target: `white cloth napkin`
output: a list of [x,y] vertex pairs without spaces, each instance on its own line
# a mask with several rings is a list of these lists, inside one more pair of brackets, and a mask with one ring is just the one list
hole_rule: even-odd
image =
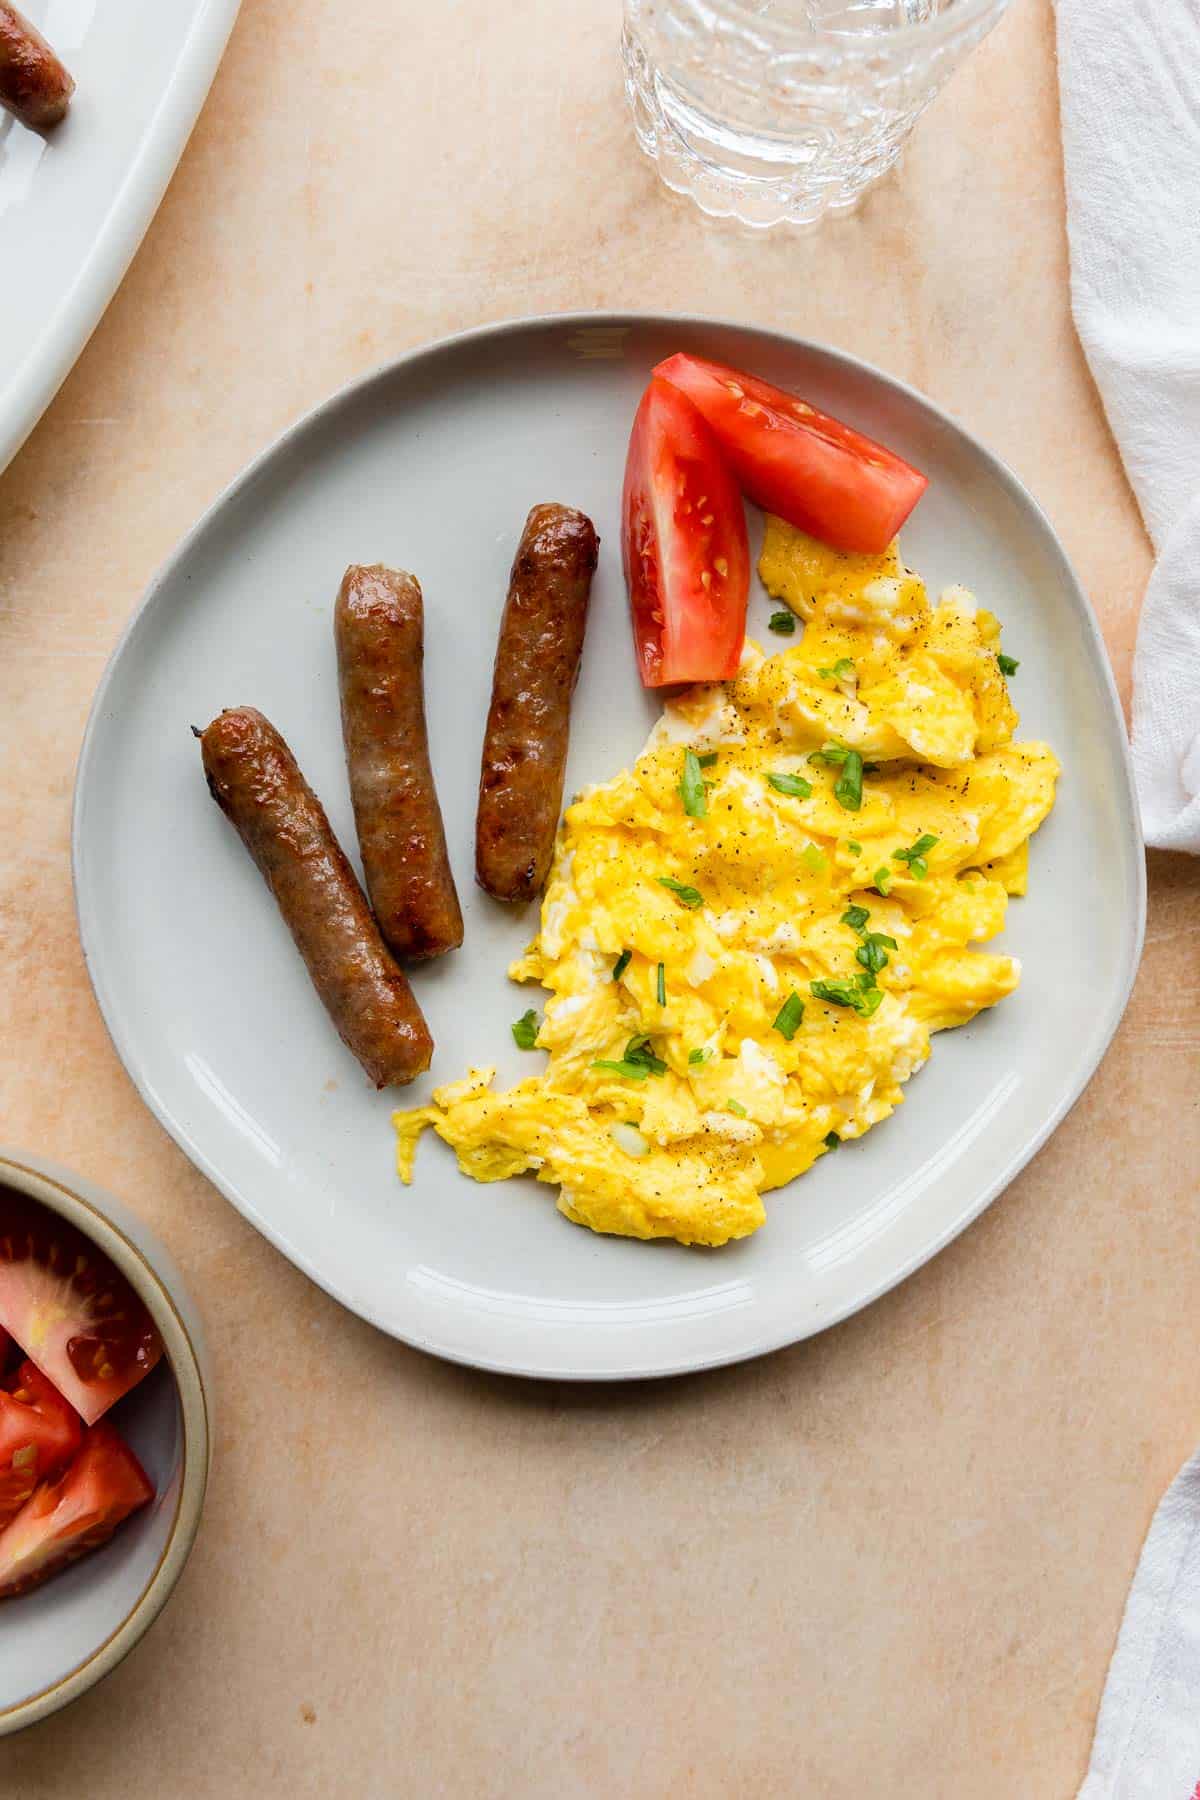
[[1197,1800],[1200,1795],[1200,1451],[1184,1467],[1159,1505],[1144,1546],[1127,1604],[1100,1709],[1090,1765],[1078,1800]]
[[[1133,755],[1146,841],[1159,847],[1200,852],[1200,0],[1056,0],[1061,104],[1075,322],[1158,558],[1145,597],[1134,663]],[[1200,1800],[1200,1455],[1198,1451],[1162,1499],[1143,1548],[1103,1696],[1090,1766],[1078,1800]]]
[[1200,853],[1200,0],[1057,0],[1058,49],[1073,302],[1076,325],[1158,558],[1145,597],[1134,663],[1133,756],[1146,840],[1159,847]]

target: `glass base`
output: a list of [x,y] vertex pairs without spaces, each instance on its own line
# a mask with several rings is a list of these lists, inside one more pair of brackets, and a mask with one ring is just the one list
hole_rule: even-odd
[[872,171],[845,177],[815,190],[806,185],[801,191],[757,178],[714,168],[673,136],[660,132],[650,134],[637,129],[638,144],[654,164],[661,182],[670,190],[691,200],[703,212],[713,218],[730,218],[751,229],[762,231],[782,226],[798,231],[814,230],[826,219],[853,214],[870,188],[899,161],[903,146],[898,144]]

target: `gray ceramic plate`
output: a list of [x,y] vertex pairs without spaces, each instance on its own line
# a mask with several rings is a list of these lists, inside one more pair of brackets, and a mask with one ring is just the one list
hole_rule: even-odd
[[[635,1377],[726,1363],[799,1339],[855,1311],[920,1265],[982,1211],[1058,1123],[1095,1069],[1127,1000],[1142,938],[1145,880],[1122,723],[1097,625],[1047,521],[1014,478],[963,430],[910,390],[851,358],[783,336],[695,319],[584,314],[486,328],[412,354],[335,397],[268,450],[209,512],[155,581],[114,655],[97,695],[77,774],[74,852],[80,930],[95,990],[118,1051],[147,1103],[194,1161],[273,1243],[346,1305],[408,1342],[476,1365],[553,1377]],[[565,1222],[532,1179],[481,1188],[460,1177],[448,1150],[427,1138],[410,1191],[396,1182],[389,1115],[396,1097],[373,1093],[330,1029],[261,881],[207,795],[189,726],[231,703],[254,702],[284,730],[347,847],[353,845],[331,642],[331,602],[346,563],[378,559],[414,569],[425,587],[431,747],[468,929],[465,948],[414,980],[438,1044],[434,1081],[494,1059],[504,1080],[528,1072],[508,1028],[529,1001],[504,975],[534,923],[490,904],[472,885],[473,804],[496,627],[515,541],[529,504],[554,497],[587,510],[604,542],[573,724],[568,789],[611,775],[637,753],[656,710],[637,682],[619,564],[619,496],[629,425],[650,366],[676,349],[695,349],[784,383],[885,441],[928,473],[932,485],[904,536],[905,554],[934,587],[961,580],[1001,616],[1022,670],[1014,685],[1026,735],[1049,739],[1065,766],[1057,809],[1034,842],[1030,897],[1012,905],[1006,943],[1025,963],[1020,992],[967,1028],[942,1036],[896,1117],[768,1202],[768,1224],[753,1239],[713,1252],[596,1237]],[[1079,977],[1080,905],[1086,895],[1087,980]],[[754,594],[750,630],[762,638],[766,598]]]

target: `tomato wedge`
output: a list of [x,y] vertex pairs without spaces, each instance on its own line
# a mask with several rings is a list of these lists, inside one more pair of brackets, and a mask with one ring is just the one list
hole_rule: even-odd
[[40,1482],[57,1473],[79,1448],[82,1430],[77,1414],[33,1364],[26,1360],[0,1391],[0,1531],[15,1516]]
[[688,396],[710,425],[746,495],[756,504],[836,548],[872,553],[885,551],[928,486],[927,478],[882,445],[811,406],[793,394],[733,368],[681,353],[659,364],[653,373]]
[[90,1425],[152,1369],[162,1354],[162,1343],[143,1303],[111,1262],[79,1232],[56,1215],[8,1189],[0,1188],[0,1321],[28,1357]]
[[25,1591],[107,1541],[130,1514],[154,1498],[154,1488],[135,1456],[106,1421],[89,1429],[76,1456],[56,1478],[42,1483],[0,1535],[0,1598]]
[[727,679],[736,672],[744,639],[750,564],[744,512],[739,492],[712,433],[692,403],[666,381],[652,380],[644,393],[634,421],[626,464],[623,498],[623,558],[641,679],[646,687]]

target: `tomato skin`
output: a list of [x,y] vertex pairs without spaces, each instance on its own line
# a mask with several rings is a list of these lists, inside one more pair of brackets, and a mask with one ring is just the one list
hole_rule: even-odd
[[24,1592],[107,1541],[130,1514],[154,1498],[154,1488],[135,1456],[106,1421],[89,1428],[75,1457],[55,1478],[42,1483],[0,1535],[0,1599]]
[[652,380],[644,393],[634,420],[627,457],[622,504],[622,550],[641,680],[647,689],[687,682],[724,680],[736,673],[744,639],[750,563],[744,512],[739,491],[712,432],[685,396],[666,382]]
[[698,407],[717,437],[748,499],[836,548],[878,554],[888,547],[928,486],[927,478],[885,447],[780,388],[736,369],[681,353],[657,365],[654,375],[678,387]]
[[111,1405],[150,1372],[162,1354],[161,1340],[142,1301],[108,1258],[81,1233],[57,1215],[7,1188],[0,1187],[0,1324],[87,1423],[94,1423]]
[[0,1530],[15,1516],[40,1482],[56,1474],[78,1451],[82,1433],[78,1415],[28,1359],[0,1391]]

